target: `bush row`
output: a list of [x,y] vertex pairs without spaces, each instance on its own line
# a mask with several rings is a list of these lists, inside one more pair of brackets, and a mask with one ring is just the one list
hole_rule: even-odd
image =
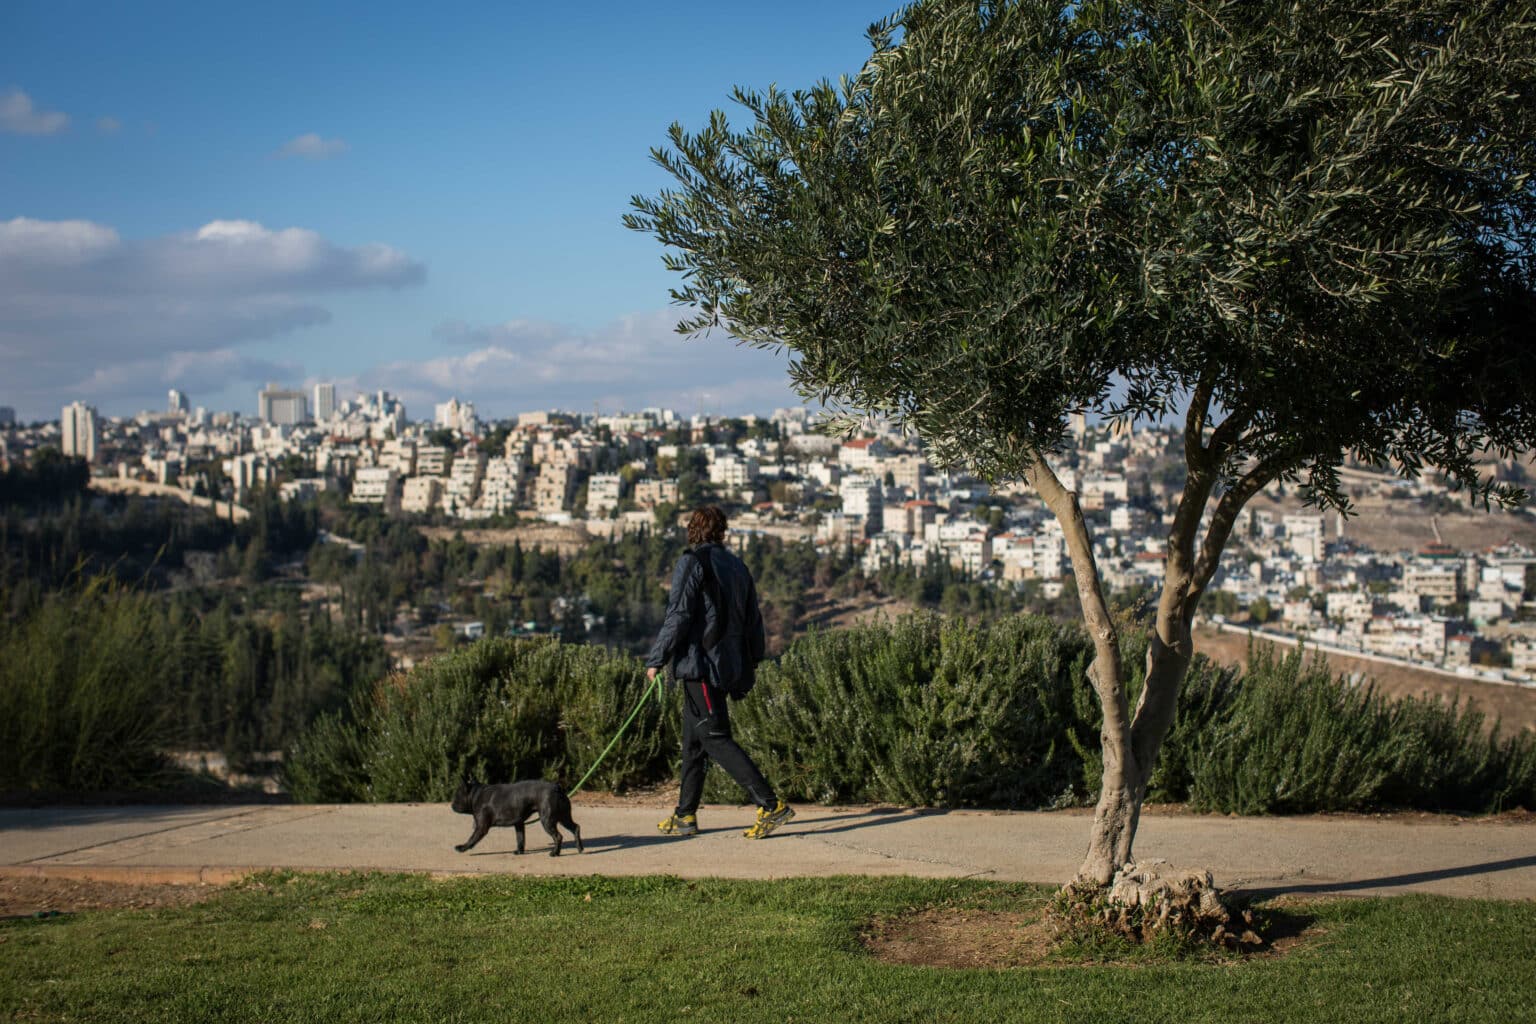
[[0,623],[0,789],[95,792],[144,788],[165,781],[170,771],[162,750],[171,734],[160,681],[152,669],[169,655],[163,635],[155,630],[151,600],[103,577],[78,589],[51,596],[33,614],[16,623]]
[[[285,755],[285,780],[290,793],[301,802],[446,800],[463,774],[489,781],[549,777],[573,786],[594,762],[646,690],[644,671],[638,660],[599,647],[559,643],[551,639],[517,639],[489,638],[426,662],[407,675],[394,675],[355,695],[347,709],[321,716]],[[666,777],[679,737],[674,715],[664,714],[660,702],[650,700],[587,784],[596,789],[618,790]]]
[[[1037,617],[1015,617],[987,628],[921,614],[895,622],[807,635],[762,669],[752,697],[731,705],[735,733],[784,797],[802,801],[887,803],[911,806],[1049,807],[1092,802],[1099,779],[1099,713],[1085,676],[1093,652],[1081,632]],[[1330,677],[1323,662],[1255,653],[1245,674],[1196,658],[1148,794],[1153,801],[1187,802],[1196,809],[1253,814],[1401,807],[1474,811],[1536,806],[1536,740],[1528,734],[1498,738],[1474,708],[1425,700],[1394,701]],[[592,647],[498,637],[444,656],[360,694],[345,712],[322,718],[288,754],[289,789],[300,801],[443,800],[464,771],[492,781],[545,776],[573,784],[612,738],[644,689],[644,670],[635,658]],[[588,785],[615,790],[667,781],[678,763],[677,695],[669,689],[663,702],[649,702]],[[705,792],[710,800],[739,800],[742,794],[717,770]],[[1134,641],[1124,651],[1134,705],[1144,650]]]

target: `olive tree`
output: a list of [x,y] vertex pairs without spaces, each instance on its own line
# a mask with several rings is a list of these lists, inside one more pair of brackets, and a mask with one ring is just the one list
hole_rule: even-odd
[[[1086,625],[1096,649],[1089,676],[1102,706],[1104,773],[1082,880],[1106,883],[1130,858],[1142,800],[1193,654],[1191,623],[1244,503],[1276,479],[1292,482],[1317,506],[1350,511],[1336,471],[1346,457],[1409,476],[1431,470],[1488,503],[1516,504],[1526,496],[1479,471],[1485,459],[1527,449],[1536,440],[1532,169],[1536,154],[1536,32],[1531,1],[1469,5],[1445,0],[1214,0],[1198,3],[933,0],[908,7],[870,29],[872,52],[858,75],[797,92],[735,90],[749,122],[738,129],[718,110],[697,132],[675,125],[655,157],[676,185],[634,202],[626,224],[663,242],[685,334],[719,329],[751,345],[788,351],[796,389],[844,415],[883,415],[921,435],[938,463],[1032,484],[1064,529]],[[1187,480],[1172,515],[1141,697],[1130,707],[1116,621],[1109,613],[1080,504],[1051,468],[1074,412],[1124,419],[1182,416]]]

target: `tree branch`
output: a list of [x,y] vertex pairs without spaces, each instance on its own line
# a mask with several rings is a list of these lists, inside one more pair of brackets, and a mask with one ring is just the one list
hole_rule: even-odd
[[1096,653],[1092,681],[1099,698],[1104,718],[1106,773],[1130,770],[1134,775],[1134,766],[1109,762],[1130,748],[1130,717],[1118,644],[1118,634],[1104,597],[1087,526],[1075,493],[1068,491],[1038,451],[1030,448],[1026,453],[1025,479],[1035,489],[1062,527],[1072,563],[1082,609]]
[[1295,457],[1292,453],[1275,454],[1260,462],[1221,496],[1194,566],[1192,586],[1186,601],[1190,611],[1208,585],[1219,563],[1220,557],[1239,513],[1249,499],[1275,479]]
[[1241,433],[1248,426],[1251,416],[1246,410],[1238,409],[1230,413],[1212,432],[1210,444],[1206,448],[1213,467],[1217,469],[1241,439]]
[[1203,462],[1205,457],[1204,435],[1211,397],[1214,389],[1214,375],[1208,366],[1201,374],[1192,393],[1190,404],[1186,417],[1184,445],[1186,464],[1192,466]]

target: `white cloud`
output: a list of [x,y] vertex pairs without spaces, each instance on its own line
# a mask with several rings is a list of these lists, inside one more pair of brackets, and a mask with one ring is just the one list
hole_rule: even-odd
[[380,365],[350,380],[338,382],[344,391],[386,389],[400,395],[415,414],[452,396],[474,401],[483,416],[506,416],[523,410],[555,408],[590,410],[595,402],[606,411],[661,405],[687,412],[727,413],[768,410],[800,401],[788,386],[785,356],[741,346],[722,334],[702,339],[687,339],[672,330],[679,315],[673,310],[626,316],[597,330],[584,330],[543,321],[513,320],[498,324],[472,325],[459,320],[447,321],[433,331],[438,341],[460,350],[418,361],[401,361]]
[[0,131],[17,134],[36,135],[49,135],[62,131],[68,124],[69,116],[61,112],[38,110],[29,95],[16,87],[0,93]]
[[117,233],[109,227],[82,220],[45,221],[20,217],[0,223],[0,268],[24,262],[51,267],[81,263],[96,259],[117,249],[120,243]]
[[328,322],[332,316],[319,300],[325,293],[416,285],[424,279],[424,267],[401,252],[386,245],[341,246],[306,228],[269,229],[250,220],[213,221],[195,230],[144,240],[124,240],[111,227],[87,221],[48,221],[20,218],[0,222],[0,370],[9,404],[45,410],[86,394],[101,403],[126,402],[154,382],[149,393],[168,385],[193,386],[180,375],[195,374],[204,391],[217,391],[216,380],[239,382],[251,373],[272,377],[272,364],[246,359],[235,346]]
[[98,132],[104,135],[113,135],[117,134],[121,131],[122,125],[121,121],[115,117],[107,116],[97,118],[96,125]]
[[306,133],[289,140],[278,150],[276,155],[283,158],[294,157],[316,160],[325,160],[346,152],[349,147],[345,141],[339,138],[325,139],[316,133]]

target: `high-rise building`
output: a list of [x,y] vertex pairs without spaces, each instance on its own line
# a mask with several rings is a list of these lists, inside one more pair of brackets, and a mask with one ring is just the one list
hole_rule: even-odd
[[473,436],[477,431],[477,419],[473,402],[460,402],[455,396],[447,402],[435,405],[435,422],[437,426],[453,430],[464,436]]
[[96,412],[93,407],[76,401],[63,408],[61,416],[62,450],[64,455],[83,457],[88,463],[94,463],[96,456]]
[[177,389],[170,389],[168,393],[168,412],[186,414],[190,409],[190,403],[185,393]]
[[336,407],[335,387],[334,383],[317,383],[314,388],[314,414],[317,422],[326,423],[332,419],[336,412]]
[[270,384],[258,394],[258,419],[264,422],[282,425],[297,425],[309,421],[307,396],[301,391],[281,390],[274,384]]
[[5,427],[14,425],[16,420],[14,408],[6,406],[0,406],[0,427]]

